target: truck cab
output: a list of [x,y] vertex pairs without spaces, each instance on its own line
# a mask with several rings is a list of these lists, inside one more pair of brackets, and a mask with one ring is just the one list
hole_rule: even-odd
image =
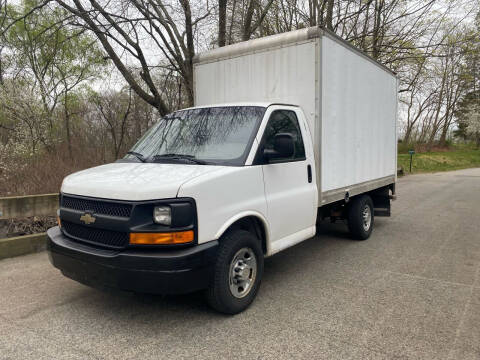
[[88,285],[151,293],[180,293],[210,288],[210,303],[218,310],[229,313],[241,311],[250,303],[258,289],[263,269],[263,259],[314,235],[317,216],[317,194],[314,156],[310,133],[302,110],[294,105],[250,103],[221,105],[180,110],[164,117],[145,134],[125,157],[117,162],[78,172],[67,177],[62,184],[58,227],[48,230],[50,259],[65,275]]

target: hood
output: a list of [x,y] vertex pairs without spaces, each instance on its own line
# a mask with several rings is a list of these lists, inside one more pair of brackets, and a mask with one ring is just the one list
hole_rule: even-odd
[[61,189],[62,193],[110,199],[138,201],[143,200],[150,200],[176,197],[180,186],[184,183],[198,176],[220,170],[224,166],[217,166],[186,164],[137,163],[113,163],[92,168],[71,174],[64,179]]

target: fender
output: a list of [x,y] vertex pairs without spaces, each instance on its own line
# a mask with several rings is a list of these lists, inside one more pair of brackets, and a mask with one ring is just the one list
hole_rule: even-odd
[[267,220],[265,216],[257,211],[250,210],[248,211],[243,211],[235,215],[227,220],[216,233],[214,240],[218,240],[225,232],[229,227],[237,221],[245,217],[253,216],[259,219],[264,227],[265,233],[266,253],[267,257],[271,251],[270,236],[270,228]]

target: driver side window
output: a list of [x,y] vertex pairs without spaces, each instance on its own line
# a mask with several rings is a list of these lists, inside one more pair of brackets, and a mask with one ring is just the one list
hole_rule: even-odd
[[292,157],[288,158],[280,158],[275,160],[275,162],[300,161],[306,159],[304,146],[300,128],[295,112],[287,110],[277,110],[272,113],[264,132],[263,139],[264,149],[273,149],[275,136],[280,133],[289,133],[293,136],[294,144],[294,153]]

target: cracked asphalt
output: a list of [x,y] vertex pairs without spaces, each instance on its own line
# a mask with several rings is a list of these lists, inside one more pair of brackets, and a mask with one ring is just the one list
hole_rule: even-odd
[[317,236],[266,260],[264,279],[257,299],[247,311],[234,317],[220,315],[207,308],[200,294],[164,297],[103,292],[86,287],[64,277],[48,263],[46,252],[0,261],[0,359],[304,359],[480,359],[480,168],[446,173],[407,176],[398,181],[398,200],[393,203],[392,218],[376,218],[374,233],[367,242],[350,241],[344,224],[324,224]]

